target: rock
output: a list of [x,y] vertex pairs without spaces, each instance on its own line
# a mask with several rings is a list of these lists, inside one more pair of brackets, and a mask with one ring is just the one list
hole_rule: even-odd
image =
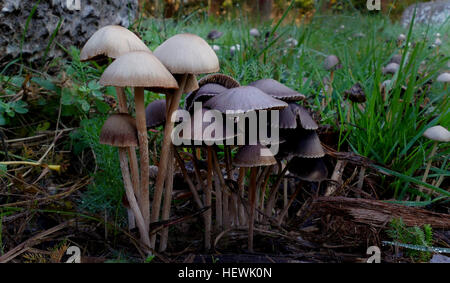
[[[415,23],[428,24],[428,23],[435,24],[440,24],[444,23],[450,13],[450,0],[441,1],[421,3],[417,5],[417,11],[415,21]],[[410,23],[414,14],[415,4],[413,4],[406,9],[403,13],[401,22],[404,27],[407,27]]]
[[47,60],[67,55],[55,42],[66,48],[73,46],[81,48],[90,36],[100,27],[111,24],[121,25],[127,27],[131,24],[137,14],[138,0],[109,0],[105,1],[95,0],[56,0],[40,1],[30,22],[21,47],[22,38],[28,17],[37,1],[23,0],[2,0],[0,4],[0,68],[12,60],[20,57],[21,49],[23,60],[33,66],[41,64],[48,45],[61,19],[61,24],[58,32],[47,55]]

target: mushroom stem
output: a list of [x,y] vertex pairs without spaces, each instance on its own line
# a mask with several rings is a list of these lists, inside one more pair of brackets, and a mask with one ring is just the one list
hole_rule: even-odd
[[[138,133],[140,160],[141,177],[140,182],[140,206],[145,223],[146,227],[149,227],[150,223],[150,211],[149,188],[149,162],[148,145],[148,141],[146,123],[145,109],[144,96],[144,88],[140,87],[135,87],[135,98],[136,120],[136,125]],[[158,170],[158,176],[160,172],[166,171],[164,170]],[[155,246],[150,246],[153,248]]]
[[[168,162],[167,173],[165,183],[165,188],[163,205],[161,217],[163,221],[169,219],[170,215],[170,211],[172,198],[173,186],[174,164],[173,159],[174,153],[172,152],[176,149],[172,146],[170,148],[170,153],[171,159],[169,163]],[[169,231],[169,226],[163,229],[161,236],[161,240],[159,250],[161,253],[167,249],[168,235]]]
[[[438,146],[438,142],[434,142],[434,143],[430,156],[429,155],[429,160],[427,164],[425,172],[422,179],[422,182],[426,182],[431,166],[433,157],[436,153]],[[425,188],[424,186],[420,186],[419,189],[420,192],[423,192]],[[420,201],[421,197],[419,194],[416,198],[416,201]]]
[[240,225],[245,225],[246,221],[247,222],[244,205],[242,201],[243,200],[244,188],[245,170],[246,169],[242,167],[239,169],[238,182],[237,180],[238,186],[238,190],[237,194],[238,194],[240,200],[239,203],[239,212]]
[[[264,206],[265,199],[265,195],[268,183],[270,178],[271,172],[273,168],[273,165],[271,165],[265,168],[267,169],[265,176],[264,174],[264,181],[263,185],[261,189],[260,207],[261,211],[264,211],[265,207]],[[263,219],[263,215],[261,215],[261,219]]]
[[[131,175],[133,187],[134,192],[139,203],[141,201],[140,188],[139,173],[139,169],[137,157],[136,152],[134,147],[127,147],[128,156],[129,160]],[[128,114],[127,100],[124,88],[120,87],[115,87],[118,100],[118,105],[119,113],[123,113]]]
[[365,176],[366,168],[365,166],[361,166],[359,174],[357,186],[358,191],[357,193],[359,198],[360,194],[360,190],[362,190],[364,182],[364,181]]
[[289,200],[283,209],[279,216],[277,220],[278,222],[277,221],[278,226],[280,226],[284,218],[288,212],[288,210],[292,204],[296,197],[300,191],[301,187],[301,183],[300,183],[297,188],[295,192],[292,194]]
[[145,221],[142,214],[140,210],[133,191],[130,174],[128,166],[127,154],[125,148],[119,148],[119,157],[120,165],[122,172],[123,180],[126,194],[130,207],[135,215],[136,223],[138,227],[140,234],[141,239],[146,246],[147,246],[146,250],[148,250],[150,243],[149,235],[147,226],[145,225]]
[[206,217],[205,226],[205,249],[208,250],[211,248],[211,233],[212,211],[211,207],[212,197],[212,189],[213,183],[212,185],[213,171],[213,151],[211,146],[207,146],[207,162],[208,166],[207,175],[207,184],[205,194],[205,206],[210,208],[205,212],[205,219]]
[[253,253],[253,245],[254,223],[255,213],[256,205],[255,207],[256,201],[257,179],[258,167],[252,167],[251,170],[250,177],[249,198],[249,203],[250,211],[248,229],[248,250]]
[[134,214],[131,208],[127,208],[128,223],[128,227],[130,231],[131,230],[135,228],[136,226],[135,227],[135,222],[136,222]]
[[203,208],[203,204],[198,194],[197,190],[188,174],[187,169],[186,171],[185,165],[179,154],[175,149],[174,151],[174,155],[183,174],[183,176],[190,189],[194,199],[194,201],[199,209],[201,209]]
[[221,231],[222,229],[223,222],[222,219],[222,190],[220,182],[218,177],[216,173],[215,176],[215,181],[214,179],[215,185],[216,207],[216,227],[217,231]]
[[[174,124],[171,119],[173,113],[177,110],[186,82],[188,75],[184,74],[181,79],[181,83],[179,84],[179,88],[174,92],[171,101],[164,129],[164,135],[159,166],[159,168],[165,169],[169,160],[170,150],[169,150],[172,143],[171,139],[171,135],[174,127]],[[157,178],[156,179],[154,193],[152,205],[152,211],[150,219],[151,222],[155,222],[158,221],[160,212],[161,202],[166,170],[158,170]],[[151,247],[155,248],[156,236],[155,234],[151,236]],[[145,107],[143,107],[144,115],[144,123],[145,121]],[[148,162],[148,151],[147,153],[147,164]],[[148,174],[146,177],[148,184]]]
[[274,186],[271,188],[268,199],[266,208],[265,213],[268,216],[270,216],[273,208],[275,204],[276,194],[283,178],[287,171],[289,166],[288,165],[290,164],[287,164],[277,177],[277,179]]

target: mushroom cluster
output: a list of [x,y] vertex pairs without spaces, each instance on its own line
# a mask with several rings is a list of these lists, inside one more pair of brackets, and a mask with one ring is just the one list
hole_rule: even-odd
[[[115,86],[118,102],[118,113],[112,114],[103,125],[100,135],[100,143],[117,147],[118,151],[126,197],[123,201],[129,212],[130,227],[138,226],[143,247],[149,254],[155,249],[159,235],[159,251],[167,250],[169,231],[166,227],[157,232],[150,231],[150,223],[169,220],[172,200],[174,172],[179,168],[190,191],[195,204],[203,212],[205,249],[211,249],[211,234],[248,225],[248,250],[253,251],[253,236],[255,224],[281,223],[299,190],[291,195],[290,201],[280,208],[277,204],[278,190],[285,176],[290,173],[307,182],[320,182],[327,178],[327,169],[322,160],[325,154],[316,131],[318,126],[307,109],[297,102],[304,100],[305,96],[273,79],[262,79],[243,87],[232,77],[219,73],[219,61],[214,51],[206,41],[194,34],[179,34],[169,38],[152,52],[133,32],[118,26],[107,26],[95,32],[81,51],[82,60],[100,60],[108,57],[114,60],[105,70],[100,79],[102,86]],[[163,125],[164,131],[155,183],[152,197],[150,197],[150,172],[148,130]],[[166,99],[153,101],[146,107],[144,101],[146,91],[164,94]],[[127,102],[126,87],[133,88],[135,110]],[[188,172],[186,165],[186,155],[194,167],[194,174]],[[221,36],[220,32],[212,31],[208,37],[212,41]],[[196,75],[214,73],[197,81]],[[180,107],[183,94],[186,94],[183,111]],[[276,175],[275,181],[270,185],[271,175]],[[135,152],[139,147],[139,160]],[[247,183],[247,169],[250,175]]]

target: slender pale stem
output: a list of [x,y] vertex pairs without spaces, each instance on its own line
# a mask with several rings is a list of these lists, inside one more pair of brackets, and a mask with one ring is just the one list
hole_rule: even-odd
[[[436,153],[438,146],[438,142],[434,142],[434,144],[431,153],[429,157],[429,160],[427,164],[425,172],[422,179],[422,182],[426,182],[432,163],[433,158]],[[420,186],[419,188],[420,192],[423,192],[425,188],[424,186]],[[421,197],[419,194],[416,198],[416,201],[420,201]]]
[[[174,156],[173,152],[175,149],[172,145],[170,148],[171,151],[170,156],[172,157],[168,164],[166,177],[165,184],[165,189],[162,213],[161,217],[163,221],[169,219],[170,215],[170,211],[172,199],[173,185],[174,166],[173,157]],[[169,226],[163,229],[161,236],[161,240],[159,250],[162,252],[167,249],[168,236],[169,230]]]
[[250,211],[248,233],[248,250],[253,253],[253,245],[254,223],[256,206],[257,180],[258,167],[252,167],[251,170],[250,177],[249,198],[249,203]]
[[205,213],[206,218],[205,229],[205,249],[208,250],[211,248],[211,233],[212,211],[211,207],[212,197],[212,189],[213,183],[212,185],[213,173],[213,151],[211,146],[207,146],[207,162],[208,166],[207,175],[207,184],[205,194],[205,205],[206,207],[210,207]]
[[129,170],[128,165],[127,157],[125,148],[119,148],[119,157],[120,165],[122,172],[123,180],[126,194],[130,207],[135,215],[136,223],[138,227],[140,234],[141,239],[145,245],[149,246],[150,242],[148,230],[147,226],[145,225],[145,221],[139,207],[133,191],[130,174]]
[[285,217],[288,212],[289,209],[296,197],[300,191],[301,187],[301,185],[299,184],[295,192],[291,196],[289,200],[280,214],[277,220],[278,221],[278,225],[281,225],[282,222],[284,217]]
[[[136,152],[134,147],[127,147],[128,156],[130,165],[131,176],[133,187],[134,192],[139,203],[141,202],[139,172],[138,162]],[[116,92],[118,100],[118,107],[119,113],[123,113],[128,114],[127,100],[124,88],[120,87],[116,87]]]
[[[179,88],[171,95],[173,95],[166,120],[164,131],[164,137],[163,141],[159,166],[163,170],[158,170],[155,186],[153,199],[152,206],[152,211],[150,219],[151,222],[155,222],[158,221],[160,213],[161,202],[166,172],[165,168],[166,168],[170,158],[170,153],[169,149],[172,143],[171,139],[171,135],[175,124],[171,120],[172,114],[177,110],[186,82],[188,74],[184,74],[181,79],[181,83],[179,83]],[[151,247],[155,248],[156,236],[155,234],[151,236]],[[145,122],[145,115],[144,120]],[[148,182],[148,175],[147,180]]]
[[[149,187],[149,161],[148,144],[148,140],[146,124],[145,108],[144,99],[144,88],[140,87],[134,88],[135,94],[136,123],[138,134],[140,161],[141,176],[140,183],[140,206],[145,223],[146,227],[149,227],[150,223],[150,210]],[[158,173],[165,170],[158,170]],[[150,246],[153,248],[155,246]]]
[[187,169],[186,171],[185,165],[178,152],[175,149],[174,153],[175,157],[182,172],[185,180],[188,185],[188,186],[190,189],[194,199],[194,201],[199,209],[201,209],[204,207],[202,201],[201,201],[199,196],[197,190],[188,174]]
[[239,207],[239,213],[240,225],[245,225],[247,219],[246,217],[244,204],[242,202],[244,191],[244,190],[245,168],[241,167],[242,168],[239,168],[238,182],[237,180],[238,186],[238,190],[237,194],[240,196]]
[[[273,207],[274,209],[276,197],[277,192],[282,180],[288,169],[288,165],[287,164],[278,176],[276,181],[269,194],[269,198],[267,202],[267,207],[266,205],[265,213],[267,216],[271,216],[272,211]],[[277,165],[280,166],[280,165],[281,164]]]

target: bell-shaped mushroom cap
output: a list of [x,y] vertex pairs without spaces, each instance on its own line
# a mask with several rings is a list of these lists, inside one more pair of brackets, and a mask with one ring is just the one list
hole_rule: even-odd
[[223,32],[216,30],[212,30],[208,33],[207,38],[210,40],[214,40],[219,38],[223,36]]
[[[199,109],[191,115],[191,127],[190,125],[191,131],[190,138],[184,138],[183,130],[179,132],[179,137],[184,143],[192,141],[195,142],[220,142],[232,139],[236,136],[234,129],[234,124],[232,129],[228,130],[225,119],[221,120],[223,121],[222,131],[217,131],[215,130],[210,134],[210,138],[203,135],[206,129],[215,122],[213,117],[210,122],[205,121],[206,117],[204,117],[205,113],[211,110],[206,108]],[[201,129],[196,124],[196,120],[197,118],[201,119]]]
[[166,100],[164,99],[159,99],[161,100],[157,100],[150,102],[146,108],[146,120],[147,128],[152,128],[160,126],[164,124],[166,120]]
[[291,107],[286,107],[286,108],[279,111],[279,125],[274,125],[277,126],[281,129],[293,129],[297,128],[297,123],[296,114],[293,112]]
[[155,56],[164,64],[171,73],[176,74],[198,74],[211,73],[219,71],[219,62],[216,54],[205,40],[196,35],[190,34],[178,34],[168,39],[159,46],[154,51]]
[[112,25],[103,27],[94,33],[86,43],[82,49],[80,55],[80,60],[85,61],[93,59],[100,56],[104,56],[112,58],[117,58],[126,53],[136,51],[145,51],[151,53],[148,47],[132,32],[122,26]]
[[362,87],[359,83],[357,83],[354,85],[348,90],[344,92],[347,98],[356,103],[362,103],[366,101],[366,96]]
[[306,130],[316,130],[318,129],[318,125],[311,116],[306,108],[302,106],[295,103],[290,103],[289,106],[292,110],[297,116],[299,121],[302,128]]
[[336,55],[330,55],[326,57],[324,61],[324,66],[325,70],[329,71],[332,70],[336,69],[338,66],[340,61]]
[[280,100],[278,100],[263,92],[257,88],[250,86],[240,86],[242,87],[233,88],[213,97],[206,102],[205,106],[209,108],[218,110],[223,113],[232,114],[245,113],[250,111],[265,110],[273,110],[286,108],[288,104]]
[[287,101],[296,101],[300,100],[305,99],[305,96],[295,91],[275,80],[271,79],[263,79],[250,83],[249,86],[253,86],[270,95],[280,100]]
[[200,87],[207,84],[212,83],[221,85],[227,89],[234,88],[241,86],[238,81],[237,81],[233,78],[230,76],[224,74],[216,73],[217,74],[212,74],[205,76],[198,81],[198,83]]
[[240,147],[233,160],[233,165],[237,167],[252,167],[267,166],[276,164],[276,158],[272,155],[265,156],[261,154],[261,149],[266,149],[265,152],[270,152],[266,146],[258,144],[259,145],[247,145]]
[[402,59],[402,54],[395,54],[395,56],[394,54],[392,58],[391,58],[389,63],[393,63],[400,64]]
[[120,113],[122,114],[114,114],[109,117],[105,122],[101,130],[99,140],[100,144],[104,144],[113,146],[118,147],[134,147],[138,145],[137,131],[135,119],[128,114]]
[[319,158],[326,156],[318,136],[315,131],[305,130],[300,131],[296,131],[293,136],[289,139],[287,139],[287,146],[289,149],[291,156],[296,156],[306,158]]
[[398,41],[402,41],[406,40],[406,35],[402,34],[399,34],[398,38],[397,39]]
[[194,105],[194,102],[199,101],[204,102],[208,100],[210,98],[227,90],[228,89],[223,86],[218,84],[213,83],[209,83],[207,84],[202,86],[197,90],[188,94],[185,99],[185,106],[186,110],[190,111]]
[[254,28],[252,28],[251,30],[250,28],[249,34],[254,37],[259,37],[260,35],[260,33],[258,29]]
[[437,141],[440,142],[450,142],[450,132],[445,128],[439,125],[427,129],[424,133],[423,136],[431,140]]
[[382,69],[383,74],[394,74],[399,70],[400,66],[399,64],[395,63],[389,63],[387,66]]
[[322,158],[318,158],[314,159],[307,158],[293,157],[289,163],[289,171],[296,176],[301,179],[305,181],[312,182],[320,182],[326,179],[328,175],[328,171]]
[[200,88],[195,91],[190,92],[186,95],[185,102],[185,108],[189,111],[191,110],[195,101],[199,101],[204,102],[210,98],[230,88],[240,87],[240,84],[236,80],[229,76],[222,74],[217,73],[215,74],[208,75],[197,81]]
[[437,81],[440,82],[449,83],[450,81],[450,73],[444,73],[440,74],[437,78]]
[[150,90],[161,91],[168,91],[179,88],[175,79],[159,60],[149,52],[138,51],[124,54],[118,58],[110,65],[105,70],[100,79],[100,84],[108,86],[108,85],[122,87],[144,87]]

